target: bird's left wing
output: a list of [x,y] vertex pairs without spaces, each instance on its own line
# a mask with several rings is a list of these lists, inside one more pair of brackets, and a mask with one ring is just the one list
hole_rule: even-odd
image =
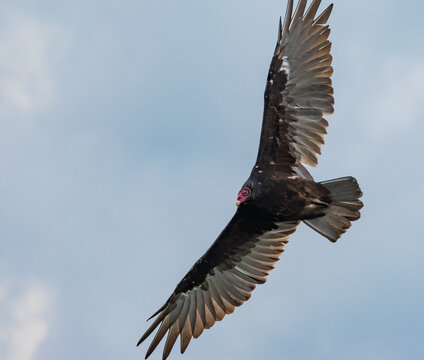
[[269,71],[264,97],[265,102],[262,129],[257,161],[255,167],[258,171],[270,168],[286,173],[297,173],[304,168],[301,163],[312,166],[316,166],[328,124],[323,115],[333,114],[333,91],[331,77],[333,70],[331,66],[332,58],[330,54],[331,44],[328,40],[330,30],[326,23],[332,11],[332,5],[326,8],[320,15],[316,16],[321,0],[313,0],[306,11],[307,0],[299,0],[296,8],[293,13],[293,0],[288,0],[288,4],[284,24],[280,24],[278,41]]
[[152,317],[158,316],[139,341],[137,345],[142,342],[159,326],[155,336],[146,353],[146,360],[155,349],[164,336],[168,333],[163,352],[163,359],[167,358],[176,340],[180,335],[181,345],[181,354],[185,351],[192,337],[197,338],[204,330],[209,328],[226,315],[231,313],[245,301],[249,299],[256,285],[265,282],[267,276],[283,251],[289,235],[294,232],[299,222],[295,221],[276,223],[251,211],[246,207],[240,207],[230,222],[207,252],[198,260],[178,285],[168,300]]

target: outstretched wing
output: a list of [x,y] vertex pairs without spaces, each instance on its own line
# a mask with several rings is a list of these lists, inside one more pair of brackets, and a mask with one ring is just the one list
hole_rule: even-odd
[[152,317],[157,316],[153,323],[139,341],[137,346],[142,342],[159,326],[155,336],[146,353],[146,360],[164,337],[168,333],[163,352],[163,359],[167,358],[176,340],[180,335],[181,347],[181,354],[185,351],[192,337],[197,338],[204,330],[209,328],[226,315],[231,313],[245,301],[249,299],[256,285],[264,283],[267,276],[283,251],[289,235],[294,232],[299,222],[295,221],[275,223],[259,215],[247,206],[239,208],[230,222],[207,252],[197,261],[180,283],[167,301]]
[[322,116],[333,113],[333,91],[331,77],[333,70],[331,66],[332,58],[330,54],[331,44],[328,40],[330,29],[326,23],[332,10],[332,4],[317,17],[315,16],[322,0],[313,0],[309,8],[305,13],[307,0],[300,0],[296,9],[293,14],[293,0],[289,0],[283,27],[280,19],[279,37],[269,71],[265,93],[265,105],[258,157],[255,169],[262,170],[271,168],[277,171],[290,174],[299,173],[299,169],[305,169],[299,163],[316,166],[318,155],[326,133],[327,122]]

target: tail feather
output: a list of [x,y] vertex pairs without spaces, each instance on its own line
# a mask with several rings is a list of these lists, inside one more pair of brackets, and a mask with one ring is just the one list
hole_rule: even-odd
[[360,218],[360,214],[359,210],[363,207],[363,203],[358,199],[363,195],[355,178],[351,177],[344,177],[319,183],[322,185],[330,192],[332,200],[329,206],[326,210],[324,216],[308,220],[304,220],[304,223],[333,242],[337,241],[344,232],[351,226],[351,222]]

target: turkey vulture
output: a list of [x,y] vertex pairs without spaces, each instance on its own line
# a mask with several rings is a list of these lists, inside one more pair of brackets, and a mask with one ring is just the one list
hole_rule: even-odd
[[277,45],[270,66],[264,96],[264,110],[258,157],[250,175],[238,194],[236,213],[214,243],[186,274],[164,305],[150,318],[157,317],[141,338],[137,345],[143,342],[155,329],[159,327],[146,353],[146,360],[167,333],[162,359],[167,358],[178,336],[181,343],[181,354],[185,351],[192,337],[197,338],[207,329],[249,299],[256,285],[264,283],[287,244],[289,235],[293,233],[301,221],[334,243],[350,226],[352,221],[359,219],[363,203],[358,199],[363,195],[354,177],[345,177],[317,183],[302,164],[316,166],[328,124],[323,116],[333,113],[332,58],[330,54],[331,44],[328,40],[330,29],[326,24],[333,6],[327,7],[320,15],[316,16],[321,0],[314,0],[305,12],[307,0],[300,0],[293,13],[293,0],[289,0],[283,26],[280,19]]

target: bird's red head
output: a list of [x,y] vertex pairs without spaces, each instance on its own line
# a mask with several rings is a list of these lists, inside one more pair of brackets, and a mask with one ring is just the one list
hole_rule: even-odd
[[238,206],[245,201],[250,198],[252,193],[250,188],[248,187],[243,187],[240,191],[237,198],[236,205],[237,206]]

